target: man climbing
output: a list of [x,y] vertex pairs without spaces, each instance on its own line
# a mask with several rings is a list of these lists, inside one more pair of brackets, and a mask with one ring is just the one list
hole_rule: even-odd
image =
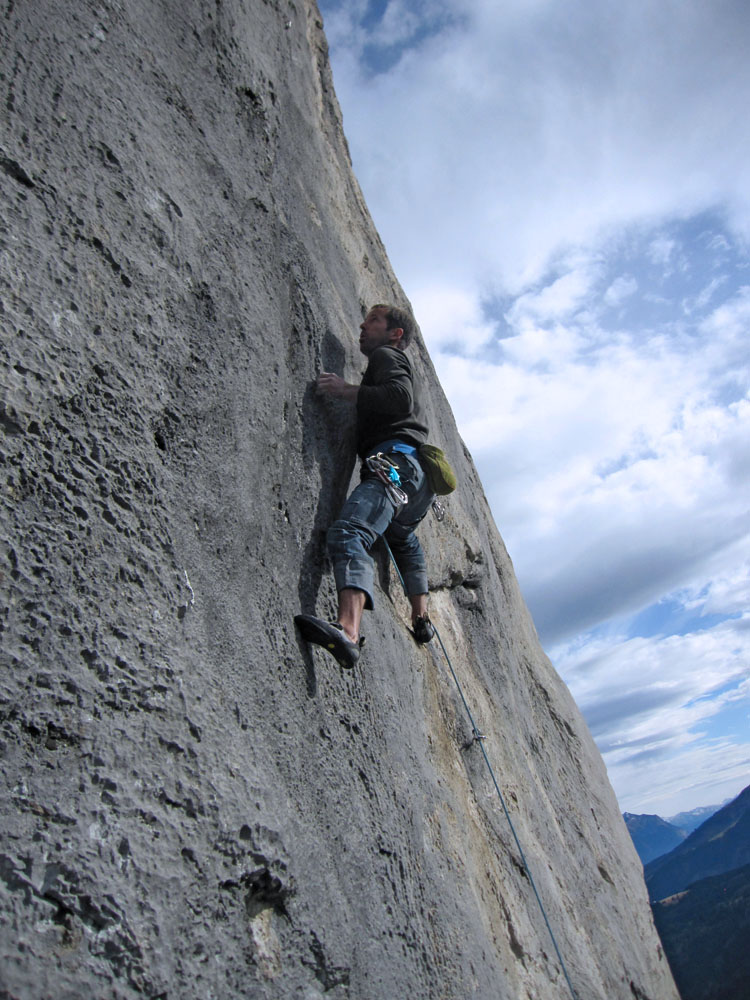
[[[324,372],[317,377],[317,393],[349,401],[355,405],[357,449],[362,462],[362,480],[349,497],[328,533],[328,544],[338,595],[338,618],[334,623],[305,614],[294,617],[304,639],[328,649],[343,667],[352,668],[360,656],[360,626],[363,610],[373,608],[374,568],[369,552],[378,537],[385,536],[404,582],[411,605],[414,636],[419,643],[429,642],[435,634],[427,613],[427,578],[425,556],[414,530],[435,500],[418,457],[418,447],[428,439],[412,368],[405,351],[414,336],[415,325],[410,315],[397,307],[379,304],[372,307],[360,326],[359,347],[369,362],[359,386],[348,382],[336,374]],[[379,463],[384,476],[368,465],[367,459],[380,454],[387,460]],[[408,502],[399,504],[405,493]]]

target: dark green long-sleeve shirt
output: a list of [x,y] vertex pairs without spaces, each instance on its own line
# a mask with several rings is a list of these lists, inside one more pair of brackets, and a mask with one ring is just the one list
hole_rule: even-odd
[[368,365],[361,382],[356,404],[357,420],[357,446],[359,455],[363,458],[372,453],[375,446],[387,440],[397,439],[416,446],[426,442],[428,431],[409,359],[403,350],[387,346],[380,346],[370,355]]

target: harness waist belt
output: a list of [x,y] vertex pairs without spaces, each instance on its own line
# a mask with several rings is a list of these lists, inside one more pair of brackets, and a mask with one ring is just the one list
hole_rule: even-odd
[[380,452],[387,454],[388,453],[398,452],[412,456],[417,454],[417,448],[399,440],[396,439],[383,442],[377,445],[372,451],[376,454]]

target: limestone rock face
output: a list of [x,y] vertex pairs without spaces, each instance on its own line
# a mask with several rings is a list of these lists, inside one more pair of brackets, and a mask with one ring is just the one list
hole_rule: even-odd
[[[408,607],[381,554],[378,606],[366,619],[367,647],[359,668],[349,674],[298,640],[291,619],[301,609],[329,616],[336,603],[323,540],[354,472],[350,414],[345,404],[316,401],[311,382],[321,368],[358,379],[357,325],[367,304],[403,298],[352,174],[314,0],[6,0],[1,13],[0,312],[3,366],[0,741],[3,805],[0,863],[1,995],[14,998],[363,998],[560,998],[570,994],[516,846],[437,643],[418,648],[407,631]],[[431,569],[432,611],[477,721],[576,993],[583,1000],[668,1000],[677,996],[652,926],[641,871],[600,758],[575,706],[539,646],[481,488],[422,343],[410,350],[427,391],[433,441],[445,447],[461,478],[442,525],[428,517],[421,530]]]

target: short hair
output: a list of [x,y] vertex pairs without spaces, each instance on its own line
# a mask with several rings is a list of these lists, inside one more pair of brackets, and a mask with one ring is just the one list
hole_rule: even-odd
[[405,349],[412,341],[416,332],[416,324],[410,313],[403,309],[389,304],[376,304],[370,308],[384,311],[388,330],[399,328],[403,329],[403,335],[399,343],[402,349]]

